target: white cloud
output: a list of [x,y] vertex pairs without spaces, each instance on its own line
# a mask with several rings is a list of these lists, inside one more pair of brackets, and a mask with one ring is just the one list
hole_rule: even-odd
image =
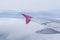
[[[36,40],[39,39],[40,40],[41,39],[42,40],[42,39],[51,39],[51,40],[56,38],[57,39],[57,38],[60,39],[60,34],[57,34],[55,35],[55,34],[54,35],[47,35],[47,34],[46,35],[35,34],[36,31],[39,30],[45,27],[45,26],[43,26],[31,21],[29,24],[25,24],[25,19],[16,19],[16,18],[0,18],[0,32],[3,32],[4,33],[4,32],[7,32],[8,33],[8,36],[7,37],[8,40],[20,40],[20,38],[25,40],[27,38],[29,40],[31,39],[32,40],[36,39]],[[5,37],[2,37],[2,39]],[[4,34],[6,36],[6,34]],[[51,39],[51,38],[53,38]],[[5,40],[5,39],[4,40]]]
[[11,18],[0,18],[0,31],[4,32],[8,32],[9,34],[8,35],[8,39],[13,39],[19,37],[20,37],[33,33],[35,33],[35,31],[39,30],[44,27],[36,23],[31,21],[30,24],[25,24],[25,20],[24,22],[25,19],[21,19]]

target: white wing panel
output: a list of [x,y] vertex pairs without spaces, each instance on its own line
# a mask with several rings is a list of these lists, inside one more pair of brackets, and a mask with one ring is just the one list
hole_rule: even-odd
[[44,25],[50,27],[48,28],[53,28],[54,29],[60,31],[60,21],[58,20],[49,19],[41,18],[32,18],[31,20],[40,24],[40,25]]
[[32,18],[31,20],[38,23],[43,25],[46,24],[53,22],[49,20],[44,18]]

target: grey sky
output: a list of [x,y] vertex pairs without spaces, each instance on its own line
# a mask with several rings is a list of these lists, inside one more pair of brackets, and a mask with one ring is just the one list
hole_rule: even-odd
[[0,10],[10,10],[23,11],[42,11],[49,10],[60,9],[60,0],[0,0]]

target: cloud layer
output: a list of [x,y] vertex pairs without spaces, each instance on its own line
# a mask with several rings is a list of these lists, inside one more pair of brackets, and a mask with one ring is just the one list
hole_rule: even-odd
[[[0,32],[4,33],[2,39],[1,40],[4,38],[4,35],[7,36],[6,39],[11,40],[15,40],[13,39],[17,40],[17,39],[28,35],[32,33],[36,33],[34,32],[40,29],[44,28],[45,27],[41,26],[38,24],[34,22],[30,22],[30,24],[26,25],[24,19],[20,19],[12,18],[0,18]],[[43,28],[41,28],[41,27],[42,27]],[[6,35],[6,34],[7,34],[8,35]]]

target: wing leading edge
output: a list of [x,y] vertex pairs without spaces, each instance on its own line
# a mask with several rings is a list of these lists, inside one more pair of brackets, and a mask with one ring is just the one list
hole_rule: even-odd
[[60,25],[60,20],[52,19],[40,18],[35,18],[25,14],[21,14],[26,18],[26,24],[27,24],[31,21],[33,21],[43,25],[45,24],[46,25],[52,23],[59,23]]

